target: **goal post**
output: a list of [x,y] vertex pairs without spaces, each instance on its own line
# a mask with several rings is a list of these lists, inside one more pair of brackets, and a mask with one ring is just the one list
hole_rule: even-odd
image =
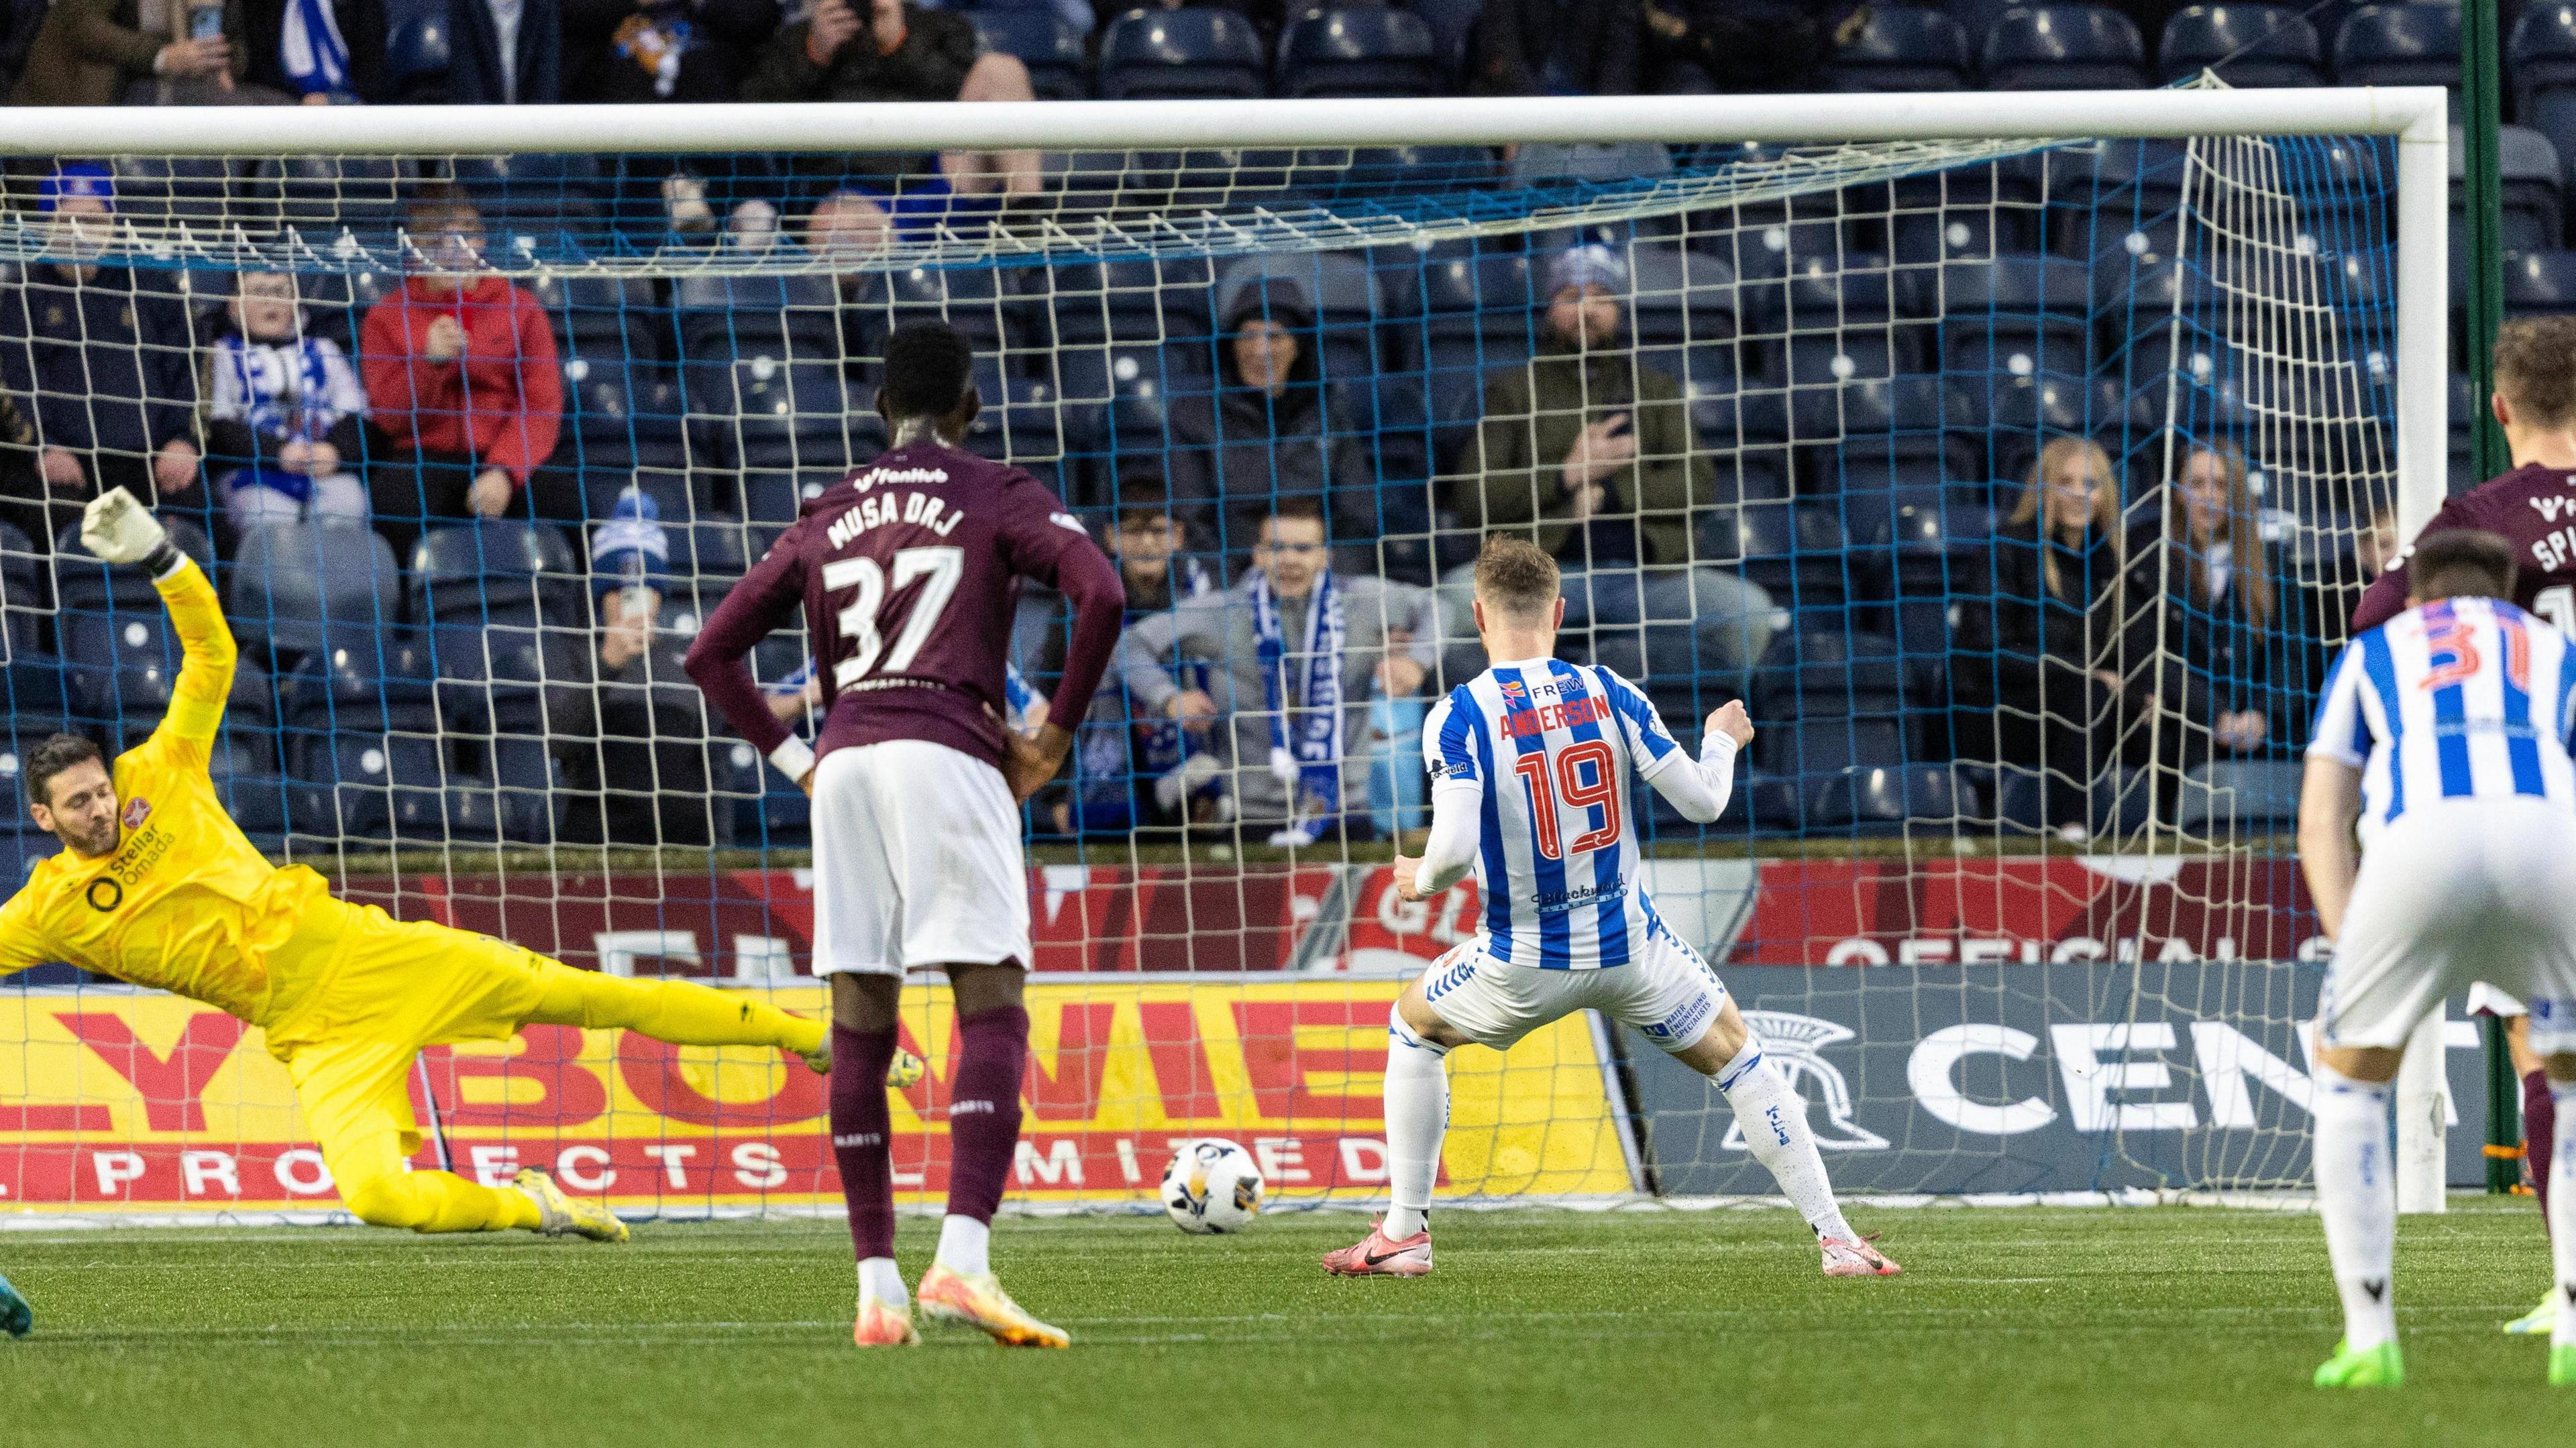
[[[969,446],[1030,467],[1104,546],[1170,554],[1074,762],[1030,810],[1033,1058],[1015,1200],[1106,1209],[1148,1204],[1171,1141],[1239,1138],[1287,1203],[1368,1199],[1384,1191],[1374,1046],[1398,981],[1474,930],[1473,885],[1422,907],[1391,895],[1387,859],[1423,819],[1422,707],[1479,666],[1458,571],[1489,524],[1542,531],[1586,600],[1567,653],[1637,678],[1686,745],[1716,701],[1750,694],[1764,728],[1726,817],[1697,828],[1635,791],[1657,906],[1718,968],[1798,1081],[1841,1178],[1899,1196],[2298,1189],[2318,954],[2278,795],[2321,652],[2341,643],[2375,511],[2409,537],[2439,508],[2448,478],[2448,131],[2439,88],[2124,92],[888,105],[16,109],[0,132],[0,385],[19,417],[0,462],[154,479],[164,431],[105,438],[120,388],[195,387],[192,427],[210,444],[222,366],[242,277],[291,278],[291,349],[327,337],[368,390],[356,476],[381,548],[296,500],[271,522],[228,508],[234,458],[163,500],[201,536],[246,649],[218,783],[258,844],[400,914],[484,929],[585,967],[698,975],[814,1006],[805,806],[658,664],[807,499],[885,446],[868,405],[890,327],[939,315],[975,339],[988,409]],[[308,1211],[329,1192],[279,1073],[212,1014],[53,968],[0,993],[0,1210]],[[415,1096],[459,1171],[538,1165],[637,1212],[831,1209],[818,1095],[781,1063],[550,1027],[516,1044],[429,1052]],[[1510,1050],[1460,1052],[1443,1195],[1494,1200],[1760,1191],[1722,1100],[1630,1034],[1572,1021]],[[537,526],[441,513],[428,448],[400,444],[367,320],[453,239],[408,231],[403,204],[443,180],[482,207],[477,272],[505,277],[543,313],[558,440],[514,481]],[[58,496],[0,531],[12,730],[0,771],[58,724],[137,742],[169,652],[152,604],[65,549]],[[2160,524],[2191,458],[2222,460],[2286,601],[2222,625]],[[2066,676],[2006,640],[2019,607],[2046,640],[2061,589],[2041,469],[2103,458],[2086,504],[2111,563]],[[1338,615],[1301,642],[1219,607],[1261,562],[1276,508],[1321,507]],[[934,1201],[945,1173],[945,997],[920,991],[904,1023],[933,1072],[896,1110],[898,1189]],[[2399,1101],[2401,1190],[2409,1209],[2440,1210],[2448,1092],[2435,1020]],[[1554,494],[1586,427],[1636,438],[1613,533],[1574,529]],[[1336,671],[1332,769],[1273,774],[1268,728]],[[58,225],[60,161],[95,162],[114,203],[86,241]],[[1615,360],[1602,364],[1551,315],[1569,284],[1617,304]],[[1014,631],[1013,660],[1045,690],[1060,621],[1033,592]],[[659,634],[640,662],[602,640],[646,584]],[[753,661],[782,702],[798,693],[803,640],[782,634]],[[2212,742],[2215,696],[2275,721],[2237,755]],[[2003,721],[2108,752],[2015,756]],[[1295,359],[1265,384],[1244,335],[1287,335]],[[74,386],[43,355],[138,379]],[[79,267],[103,262],[128,291],[102,306]],[[288,427],[328,402],[289,386]]]

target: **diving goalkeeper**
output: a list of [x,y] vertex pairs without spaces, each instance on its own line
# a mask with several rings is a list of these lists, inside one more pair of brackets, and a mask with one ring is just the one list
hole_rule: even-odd
[[797,1054],[817,1073],[829,1070],[828,1023],[693,983],[634,980],[581,971],[501,941],[333,899],[322,877],[304,866],[272,867],[250,844],[217,801],[207,766],[234,673],[235,649],[210,581],[130,494],[117,488],[87,505],[81,540],[107,563],[148,565],[185,650],[168,715],[148,740],[109,763],[91,740],[57,733],[32,750],[23,770],[33,821],[65,844],[0,911],[0,975],[50,960],[203,1001],[260,1028],[291,1079],[315,1140],[347,1209],[366,1223],[435,1233],[512,1228],[622,1242],[627,1229],[602,1203],[569,1197],[543,1171],[521,1170],[510,1188],[491,1188],[448,1172],[409,1169],[420,1142],[406,1081],[417,1052],[430,1044],[509,1037],[527,1023],[630,1029],[678,1045],[771,1045]]

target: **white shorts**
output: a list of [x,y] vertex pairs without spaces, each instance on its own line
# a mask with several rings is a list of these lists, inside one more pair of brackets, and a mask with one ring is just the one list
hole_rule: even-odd
[[908,968],[953,963],[1029,962],[1031,952],[1029,903],[1020,814],[997,767],[946,746],[916,739],[834,749],[815,766],[812,815],[815,904],[815,974],[903,974]]
[[2532,1048],[2544,1056],[2576,1049],[2576,816],[2540,800],[2517,799],[2445,801],[2421,806],[2380,831],[2365,853],[2320,1001],[2321,1041],[2332,1047],[2402,1047],[2416,1024],[2448,997],[2482,981],[2529,1004]]
[[1699,953],[1665,929],[1656,929],[1624,965],[1598,969],[1552,970],[1512,964],[1486,954],[1482,938],[1463,943],[1434,962],[1423,978],[1425,1000],[1435,1014],[1473,1042],[1499,1050],[1507,1048],[1531,1032],[1579,1010],[1594,1008],[1614,1020],[1635,1027],[1663,1050],[1678,1053],[1696,1045],[1719,1016],[1727,990]]

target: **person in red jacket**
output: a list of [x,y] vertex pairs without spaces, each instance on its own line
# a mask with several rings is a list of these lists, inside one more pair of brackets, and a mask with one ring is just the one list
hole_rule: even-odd
[[557,445],[563,407],[556,346],[541,302],[484,265],[482,219],[465,194],[444,185],[425,187],[405,211],[410,244],[424,266],[367,313],[359,343],[371,421],[388,443],[369,479],[375,522],[403,555],[424,527],[439,520],[503,516],[517,505]]

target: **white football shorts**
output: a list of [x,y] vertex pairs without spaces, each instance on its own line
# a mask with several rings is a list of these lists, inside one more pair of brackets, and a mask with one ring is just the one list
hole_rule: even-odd
[[1020,814],[997,767],[944,745],[909,739],[835,749],[815,766],[812,813],[815,909],[815,972],[901,975],[909,968],[955,963],[1029,963],[1031,952],[1029,899]]
[[1486,953],[1482,937],[1460,944],[1434,962],[1423,978],[1425,1001],[1439,1017],[1475,1043],[1500,1050],[1564,1016],[1589,1008],[1637,1029],[1662,1049],[1678,1053],[1698,1043],[1719,1016],[1727,989],[1697,951],[1659,925],[1623,965],[1595,969],[1556,970],[1517,965]]
[[2529,1005],[2532,1048],[2543,1055],[2576,1050],[2576,883],[2576,815],[2539,799],[2448,800],[2420,805],[2380,831],[2365,853],[2319,1004],[2323,1044],[2336,1047],[2401,1047],[2418,1022],[2448,997],[2483,981]]

